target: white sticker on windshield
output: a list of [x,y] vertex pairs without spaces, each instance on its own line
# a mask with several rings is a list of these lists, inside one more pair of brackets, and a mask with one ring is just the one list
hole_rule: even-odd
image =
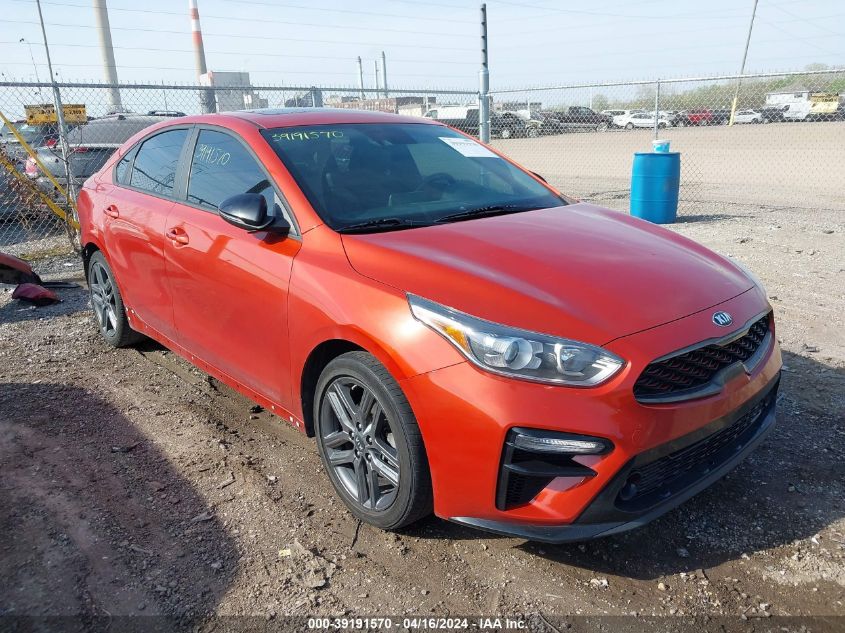
[[469,138],[451,137],[439,137],[439,139],[466,157],[492,157],[497,158],[498,156],[487,148],[479,143]]

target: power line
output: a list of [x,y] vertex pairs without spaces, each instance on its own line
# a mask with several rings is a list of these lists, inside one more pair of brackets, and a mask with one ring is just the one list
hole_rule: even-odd
[[[249,70],[249,74],[274,74],[285,75],[292,74],[345,76],[350,74],[349,72],[331,71],[305,71],[283,70]],[[134,69],[157,70],[174,70],[179,71],[194,72],[194,68],[160,66],[126,65],[121,64],[119,68]],[[57,67],[101,67],[102,64],[58,63]],[[429,73],[397,73],[407,77],[424,77],[429,78],[433,76]],[[437,77],[456,79],[465,79],[472,76],[468,75],[443,75],[438,72]],[[4,62],[5,65],[19,65],[30,66],[31,62],[25,62],[15,61],[13,62]],[[45,66],[48,64],[41,62],[36,62],[36,66]],[[216,72],[242,72],[240,71],[230,71],[222,70]]]
[[[364,45],[364,43],[357,41],[334,40],[306,38],[300,38],[269,36],[216,33],[204,33],[204,36],[219,37],[224,38],[255,39],[290,42],[294,41],[312,43],[324,43],[341,44]],[[476,51],[472,48],[461,48],[405,43],[388,43],[381,46],[394,47],[405,47],[419,49],[426,49],[460,51]],[[116,27],[112,26],[110,30],[163,33],[185,35],[185,30],[169,30],[154,28],[130,27]],[[96,25],[80,24],[44,23],[52,27],[98,29]],[[4,22],[24,24],[37,24],[37,22],[26,20],[5,19]]]
[[[323,28],[348,30],[349,26],[308,22],[280,20],[261,17],[248,17],[216,15],[203,13],[201,17],[205,20],[219,20],[281,24],[293,26],[310,26]],[[186,13],[182,12],[134,8],[128,8],[109,6],[109,11],[161,15],[169,15],[185,17]],[[372,27],[356,25],[355,30],[403,33],[430,35],[430,31],[399,29],[384,27]],[[77,8],[88,8],[88,5],[60,2],[44,1],[42,5],[59,6]],[[438,36],[454,36],[459,37],[465,35],[461,33],[438,33]],[[11,0],[15,2],[30,3],[34,0]]]
[[[212,51],[206,53],[213,55],[233,55],[245,57],[254,56],[300,59],[316,59],[348,61],[353,58],[348,56],[302,55],[282,53],[270,53],[262,51]],[[467,65],[476,66],[477,62],[452,60],[412,59],[391,57],[392,62],[424,64],[431,63],[453,65]],[[149,47],[113,46],[114,50],[161,52],[174,52],[193,53],[193,49],[185,49]],[[51,44],[51,48],[65,47],[82,48],[99,48],[98,44],[57,43],[59,44]],[[20,42],[8,40],[9,41],[0,41],[0,45],[16,45]]]

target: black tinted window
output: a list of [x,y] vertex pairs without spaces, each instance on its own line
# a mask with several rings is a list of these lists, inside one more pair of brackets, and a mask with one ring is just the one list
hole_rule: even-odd
[[177,129],[157,134],[142,144],[135,159],[130,181],[131,186],[146,190],[155,193],[167,195],[172,194],[177,165],[184,142],[188,134],[188,129]]
[[226,199],[234,195],[246,193],[257,193],[265,196],[271,214],[275,206],[275,195],[273,187],[265,174],[251,154],[239,140],[227,134],[211,130],[201,130],[193,153],[188,186],[188,202],[215,209]]

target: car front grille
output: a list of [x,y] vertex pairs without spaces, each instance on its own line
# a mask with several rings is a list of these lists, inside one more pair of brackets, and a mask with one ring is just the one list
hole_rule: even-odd
[[753,323],[746,333],[739,337],[724,343],[714,343],[649,364],[634,384],[634,395],[639,402],[654,402],[680,400],[685,396],[698,397],[702,389],[711,384],[716,375],[724,369],[738,362],[745,362],[752,358],[766,338],[770,328],[770,313]]
[[677,493],[692,481],[698,480],[726,461],[736,452],[743,448],[747,440],[755,435],[755,430],[763,421],[775,399],[777,390],[773,390],[729,425],[714,433],[689,445],[643,465],[634,467],[627,476],[626,483],[620,490],[616,503],[618,507],[628,510],[651,506]]

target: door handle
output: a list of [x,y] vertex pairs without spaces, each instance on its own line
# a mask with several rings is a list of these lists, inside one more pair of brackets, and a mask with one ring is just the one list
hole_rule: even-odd
[[110,205],[104,209],[104,213],[108,216],[112,218],[119,218],[119,211],[116,205]]
[[176,244],[181,245],[186,245],[190,242],[188,236],[185,231],[179,228],[172,228],[167,230],[166,235],[167,238]]

